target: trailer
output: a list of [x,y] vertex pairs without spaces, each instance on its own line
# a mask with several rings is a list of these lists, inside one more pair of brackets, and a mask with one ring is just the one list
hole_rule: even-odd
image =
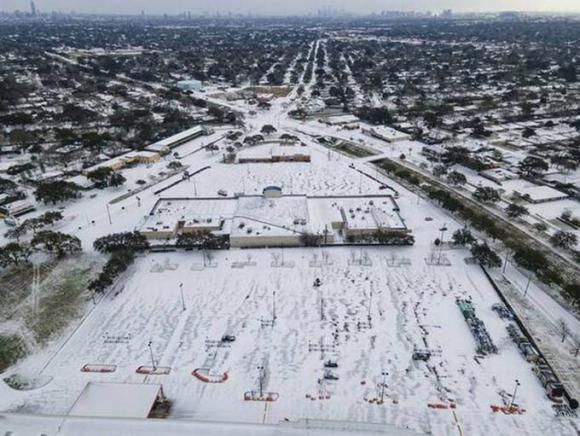
[[456,299],[456,303],[462,313],[465,320],[477,343],[477,352],[483,355],[497,353],[497,349],[492,340],[483,322],[476,316],[474,307],[470,300],[458,298]]

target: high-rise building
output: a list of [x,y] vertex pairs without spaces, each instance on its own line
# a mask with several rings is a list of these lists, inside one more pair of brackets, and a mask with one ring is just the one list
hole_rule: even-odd
[[30,8],[31,14],[32,16],[36,16],[37,13],[36,8],[34,1],[31,1],[30,4]]

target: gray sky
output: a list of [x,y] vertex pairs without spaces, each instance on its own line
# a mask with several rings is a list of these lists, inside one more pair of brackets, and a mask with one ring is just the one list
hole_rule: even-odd
[[[36,8],[42,11],[50,11],[55,10],[65,12],[73,10],[80,12],[121,13],[139,13],[142,9],[147,13],[174,13],[189,11],[193,13],[214,12],[249,12],[263,14],[287,14],[315,12],[317,8],[327,6],[339,9],[343,8],[353,12],[364,13],[388,9],[397,10],[430,10],[435,12],[448,8],[459,11],[519,10],[524,11],[557,11],[580,12],[580,0],[389,0],[120,0],[36,0]],[[0,10],[30,10],[29,0],[1,0]]]

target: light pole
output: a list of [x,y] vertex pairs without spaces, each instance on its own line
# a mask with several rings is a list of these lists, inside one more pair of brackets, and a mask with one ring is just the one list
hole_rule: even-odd
[[440,244],[442,245],[444,241],[444,233],[448,230],[446,226],[446,224],[444,224],[439,230],[441,231]]
[[384,400],[384,396],[386,384],[386,377],[388,374],[388,372],[384,371],[382,372],[383,380],[381,387],[381,404],[382,404]]
[[508,260],[510,255],[510,251],[508,250],[506,250],[506,255],[503,268],[502,273],[505,273],[507,266]]
[[447,230],[447,228],[445,224],[439,229],[441,232],[441,234],[439,246],[439,252],[437,260],[437,265],[441,265],[440,264],[442,253],[443,242],[444,234]]
[[148,347],[150,352],[150,356],[152,364],[153,370],[156,370],[156,365],[152,349],[152,341],[150,340],[148,344]]
[[532,274],[531,273],[528,277],[528,281],[524,291],[524,297],[526,297],[531,283]]
[[373,297],[373,285],[371,281],[370,286],[369,302],[368,307],[368,320],[370,324],[371,318],[372,299]]
[[258,366],[257,368],[259,372],[259,385],[260,399],[263,395],[263,375],[264,367],[262,366]]
[[516,378],[515,383],[514,391],[513,393],[509,408],[511,409],[513,406],[515,402],[517,391],[517,390],[520,385],[519,379],[518,381]]
[[185,301],[183,291],[183,283],[181,283],[179,284],[181,299],[183,311],[187,310],[186,309]]
[[107,202],[106,206],[109,222],[110,225],[112,225],[111,213],[110,212],[109,205]]

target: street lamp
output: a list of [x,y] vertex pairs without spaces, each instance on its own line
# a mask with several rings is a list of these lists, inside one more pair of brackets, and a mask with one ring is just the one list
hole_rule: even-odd
[[440,244],[443,244],[444,238],[444,233],[448,230],[446,226],[446,224],[444,224],[439,230],[441,231]]
[[384,371],[382,371],[383,381],[381,385],[381,404],[382,404],[384,400],[384,396],[386,384],[386,377],[388,374],[388,372]]
[[445,224],[439,229],[441,232],[441,234],[439,246],[439,252],[437,262],[438,265],[440,265],[441,261],[442,251],[443,247],[444,233],[448,230]]
[[368,318],[370,324],[371,318],[372,299],[373,297],[373,284],[371,281],[370,286],[369,300],[368,309]]
[[532,274],[531,273],[528,277],[528,281],[524,291],[524,297],[526,297],[531,283]]
[[106,206],[108,217],[108,219],[111,226],[112,223],[111,214],[110,212],[109,203],[107,203]]
[[511,409],[513,406],[515,402],[517,391],[517,390],[520,385],[519,379],[518,381],[516,378],[515,383],[514,391],[513,393],[509,408]]
[[156,365],[152,349],[152,343],[151,339],[148,343],[148,347],[150,352],[150,356],[152,364],[152,365],[154,372],[156,369]]
[[262,398],[263,394],[263,375],[264,367],[262,366],[258,366],[257,368],[259,372],[259,386],[260,398]]
[[507,267],[509,256],[510,258],[510,250],[506,250],[506,255],[503,268],[502,273],[505,273]]
[[179,284],[181,299],[183,311],[187,310],[186,309],[185,301],[183,291],[183,283],[181,283]]

